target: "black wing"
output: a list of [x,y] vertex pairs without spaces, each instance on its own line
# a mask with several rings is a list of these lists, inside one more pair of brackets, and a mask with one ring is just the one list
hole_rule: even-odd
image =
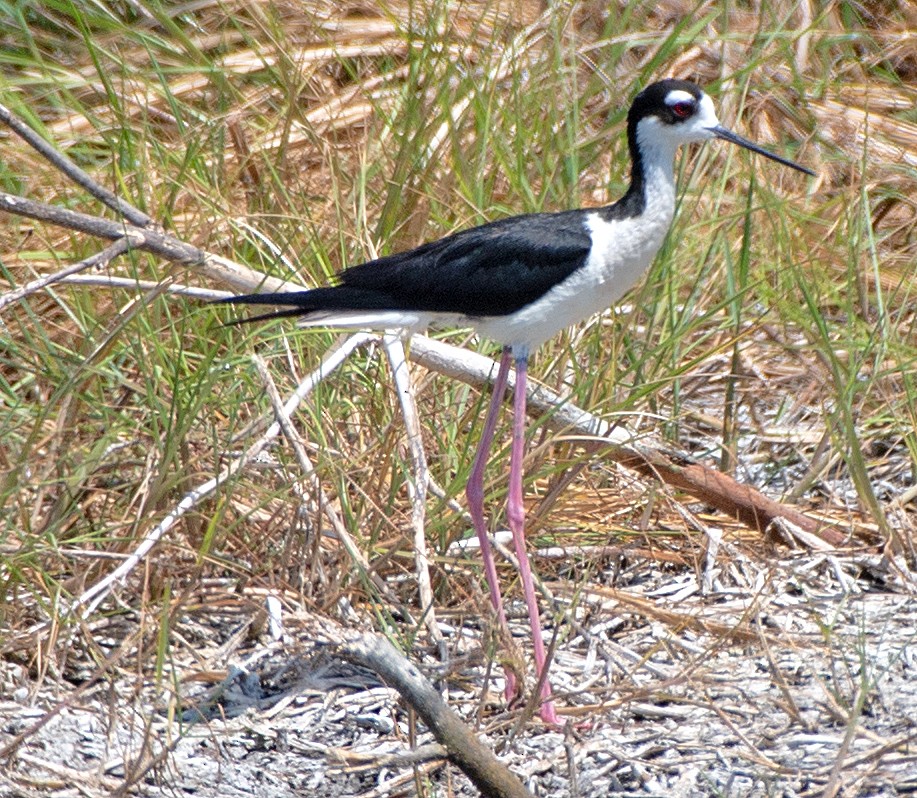
[[361,310],[384,309],[452,313],[475,317],[509,314],[537,299],[580,267],[588,257],[591,240],[584,223],[586,211],[569,211],[555,214],[533,214],[511,217],[459,232],[409,251],[391,255],[347,269],[339,275],[339,285],[302,292],[239,296],[225,301],[238,303],[287,305],[294,309],[277,315],[292,315],[320,310]]
[[389,256],[348,269],[340,275],[341,287],[377,293],[386,297],[389,307],[396,309],[456,313],[471,316],[504,315],[515,311],[538,298],[581,266],[588,256],[591,240],[583,222],[584,211],[572,211],[558,214],[535,214],[512,217],[460,232],[410,251]]

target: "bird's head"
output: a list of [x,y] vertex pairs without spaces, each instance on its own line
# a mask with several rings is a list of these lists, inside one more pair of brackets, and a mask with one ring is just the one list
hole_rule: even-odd
[[703,141],[714,138],[726,140],[809,175],[815,175],[812,171],[790,160],[772,153],[727,129],[720,124],[711,98],[696,85],[685,80],[667,79],[652,84],[639,93],[633,102],[628,115],[628,132],[642,154],[661,149],[671,153],[681,144]]

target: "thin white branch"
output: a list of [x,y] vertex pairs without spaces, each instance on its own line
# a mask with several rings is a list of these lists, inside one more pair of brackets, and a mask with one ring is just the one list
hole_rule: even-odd
[[[101,274],[72,274],[56,280],[56,284],[70,284],[74,285],[126,289],[147,292],[163,286],[160,281],[145,280]],[[163,294],[184,296],[207,301],[212,301],[234,296],[235,292],[191,286],[178,283],[168,283],[163,289]]]
[[[131,572],[172,527],[187,513],[212,494],[256,456],[262,452],[281,431],[280,423],[275,421],[262,436],[241,455],[220,471],[218,475],[188,492],[174,509],[149,531],[135,550],[120,566],[81,594],[68,608],[73,613],[80,611],[83,618],[87,618],[105,598],[115,585],[124,581]],[[289,416],[323,379],[339,367],[354,350],[375,337],[369,333],[356,333],[348,338],[339,348],[328,355],[322,362],[299,386],[283,407],[285,415]]]
[[128,251],[128,244],[126,239],[122,238],[115,241],[99,252],[87,258],[53,273],[37,278],[16,289],[0,295],[0,310],[7,306],[52,284],[74,276],[79,272],[88,268],[103,266],[113,259]]
[[442,638],[435,616],[425,529],[427,487],[429,483],[429,472],[423,446],[420,421],[402,339],[397,333],[386,333],[383,338],[383,344],[390,365],[404,420],[413,469],[413,478],[408,480],[407,486],[412,505],[412,524],[414,553],[419,595],[424,623],[433,641],[440,642]]

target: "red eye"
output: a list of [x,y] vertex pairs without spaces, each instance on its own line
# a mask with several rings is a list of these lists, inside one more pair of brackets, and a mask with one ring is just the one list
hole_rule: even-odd
[[687,101],[680,101],[671,106],[672,110],[676,117],[683,119],[687,118],[692,115],[695,109],[695,104]]

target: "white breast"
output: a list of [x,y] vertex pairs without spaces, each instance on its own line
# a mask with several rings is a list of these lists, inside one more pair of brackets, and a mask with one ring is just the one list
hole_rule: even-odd
[[647,180],[645,212],[638,217],[607,221],[597,212],[585,216],[585,223],[592,240],[592,248],[586,263],[540,298],[507,317],[490,317],[471,321],[481,334],[506,346],[531,349],[550,339],[560,331],[610,307],[635,285],[652,261],[661,246],[673,218],[675,198],[671,167]]

